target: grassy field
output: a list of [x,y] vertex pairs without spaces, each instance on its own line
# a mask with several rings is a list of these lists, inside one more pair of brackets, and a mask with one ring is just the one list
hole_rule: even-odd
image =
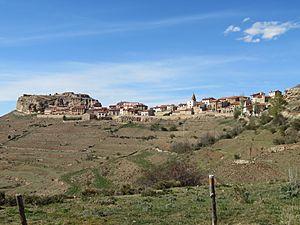
[[[66,200],[62,203],[56,203],[42,206],[26,204],[26,214],[30,224],[125,224],[210,224],[210,200],[207,186],[201,186],[199,187],[177,188],[159,192],[154,196],[131,195],[123,196],[105,196],[97,195]],[[262,184],[258,185],[233,186],[223,185],[217,186],[217,207],[219,224],[258,224],[262,225],[277,224],[299,224],[300,218],[300,199],[295,197],[291,197],[288,191],[284,188],[286,184]],[[18,224],[18,213],[16,207],[5,207],[1,209],[0,218],[1,224]]]
[[[299,187],[284,188],[288,181],[297,181],[300,162],[300,143],[278,145],[274,144],[274,140],[280,133],[268,128],[248,128],[243,124],[231,118],[207,116],[201,116],[188,119],[160,119],[143,123],[121,123],[117,121],[105,121],[67,122],[51,119],[38,119],[32,116],[23,116],[12,113],[0,118],[0,192],[12,197],[16,193],[21,193],[27,196],[26,213],[31,224],[209,224],[210,212],[210,202],[207,186],[207,176],[212,173],[217,177],[218,213],[221,224],[299,224]],[[148,172],[167,164],[173,160],[191,163],[196,166],[203,178],[199,187],[178,187],[155,193],[153,189],[141,187],[141,180]],[[0,204],[0,224],[18,224],[17,208],[8,204]],[[63,195],[64,202],[53,200],[51,197]],[[32,199],[42,196],[38,203]],[[175,186],[179,183],[173,182],[171,186]]]

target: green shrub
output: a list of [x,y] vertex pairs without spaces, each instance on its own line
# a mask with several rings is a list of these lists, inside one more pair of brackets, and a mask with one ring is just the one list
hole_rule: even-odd
[[168,129],[164,127],[161,127],[161,131],[168,131]]
[[201,143],[205,145],[211,145],[215,143],[217,141],[215,136],[208,133],[204,136],[202,137],[201,138]]
[[176,142],[171,145],[171,151],[174,152],[178,153],[179,154],[190,152],[194,150],[193,146],[190,143],[186,142]]
[[269,106],[268,110],[271,116],[273,116],[274,119],[278,117],[282,116],[281,113],[285,108],[285,107],[287,104],[287,102],[286,102],[281,94],[280,94],[278,95],[277,95],[269,101],[270,103],[270,108]]
[[100,190],[92,188],[86,188],[85,190],[81,192],[81,195],[85,197],[88,197],[98,195],[100,194]]
[[209,146],[214,144],[217,140],[215,136],[209,133],[207,133],[203,136],[202,136],[197,144],[197,147],[204,147]]
[[139,193],[139,191],[135,188],[133,188],[131,184],[124,184],[118,189],[116,194],[123,195],[131,195]]
[[246,129],[249,130],[255,130],[259,127],[256,123],[256,122],[255,118],[251,117],[247,125],[246,124]]
[[234,159],[236,160],[241,159],[241,158],[240,154],[234,154]]
[[281,125],[279,126],[279,130],[282,134],[283,133],[289,128],[289,125],[287,124],[283,124],[285,125]]
[[203,175],[201,171],[197,167],[196,165],[188,162],[176,159],[168,162],[162,165],[156,166],[145,172],[145,175],[140,179],[141,184],[148,187],[152,187],[161,189],[173,187],[184,186],[193,186],[201,184],[201,180],[203,179]]
[[0,206],[5,204],[5,193],[4,192],[0,192]]
[[101,195],[108,196],[114,196],[116,194],[115,191],[116,193],[115,189],[111,188],[104,188],[106,189],[101,189]]
[[300,139],[299,135],[297,130],[292,127],[288,127],[286,130],[281,132],[283,137],[285,138],[285,142],[286,144],[290,144],[297,143]]
[[95,157],[93,154],[89,153],[86,155],[86,160],[88,161],[92,161],[96,158]]
[[150,135],[150,136],[135,137],[137,138],[135,139],[149,140],[157,139],[157,137],[155,136]]
[[234,118],[237,119],[238,119],[241,114],[241,110],[239,109],[235,109],[233,113],[234,113]]
[[275,129],[277,128],[271,127],[270,126],[269,130],[272,134],[276,133],[277,130]]
[[[39,205],[39,206],[52,204],[55,203],[63,203],[67,196],[63,195],[44,196],[32,195],[24,195],[24,201],[26,204],[35,205]],[[10,196],[12,195],[6,196],[4,192],[0,192],[0,205],[4,205],[15,206],[17,205],[16,201],[15,196]]]
[[233,136],[231,132],[227,132],[223,134],[222,134],[220,138],[221,139],[229,139],[233,138]]
[[0,196],[1,200],[0,198],[0,204],[1,202],[0,206],[3,205],[14,206],[18,205],[17,204],[15,197],[10,195],[6,196],[4,192],[1,192]]
[[273,139],[273,143],[276,145],[280,145],[285,144],[285,138],[281,136],[282,137],[278,137]]
[[291,127],[295,130],[300,131],[300,119],[296,119],[291,122]]
[[233,196],[235,200],[240,202],[243,203],[251,203],[250,196],[250,192],[248,192],[246,188],[242,186],[236,185],[234,188]]
[[289,183],[281,187],[281,193],[283,194],[283,198],[288,199],[300,197],[300,181],[296,181],[296,182]]
[[240,134],[244,131],[244,128],[242,126],[238,125],[236,126],[222,135],[221,135],[220,139],[229,139],[234,138],[234,137],[239,135]]
[[169,129],[169,131],[178,131],[177,127],[174,125],[172,125]]
[[155,131],[159,131],[160,129],[160,124],[156,123],[155,124],[151,124],[150,129],[150,130]]
[[262,125],[269,124],[267,123],[271,122],[272,118],[272,116],[271,118],[267,112],[264,113],[262,113],[260,117],[260,124]]
[[297,137],[291,136],[286,136],[285,139],[285,144],[292,144],[297,143]]
[[170,137],[172,139],[176,137],[174,134],[171,134]]
[[243,132],[244,130],[242,127],[238,126],[234,127],[231,131],[231,132],[233,136],[233,137],[237,136]]
[[280,125],[285,125],[286,127],[287,123],[287,119],[282,115],[280,114],[278,115],[273,117],[272,123],[275,125],[282,126]]
[[298,139],[297,141],[297,136],[281,136],[273,139],[273,143],[276,145],[286,144],[290,144],[297,143]]

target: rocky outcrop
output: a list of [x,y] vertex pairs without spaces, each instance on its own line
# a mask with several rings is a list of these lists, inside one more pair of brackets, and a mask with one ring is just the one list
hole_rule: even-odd
[[295,86],[297,87],[287,89],[285,94],[284,97],[284,98],[288,104],[287,104],[286,108],[286,112],[284,112],[285,117],[286,116],[293,117],[299,117],[300,115],[300,85]]
[[101,103],[97,100],[92,98],[86,94],[76,94],[72,92],[64,92],[66,93],[59,94],[57,93],[53,95],[29,95],[25,94],[18,98],[16,109],[19,112],[30,114],[43,114],[45,111],[45,109],[52,108],[63,108],[70,109],[83,106],[87,109],[95,107],[101,107]]

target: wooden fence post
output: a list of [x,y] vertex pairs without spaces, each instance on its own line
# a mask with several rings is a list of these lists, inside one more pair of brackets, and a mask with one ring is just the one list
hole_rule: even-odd
[[210,195],[212,206],[212,225],[217,225],[217,216],[216,201],[215,196],[216,198],[215,189],[215,182],[214,175],[209,175],[209,183]]
[[21,223],[23,225],[27,225],[27,223],[25,213],[23,198],[21,194],[16,194],[16,200],[19,211]]

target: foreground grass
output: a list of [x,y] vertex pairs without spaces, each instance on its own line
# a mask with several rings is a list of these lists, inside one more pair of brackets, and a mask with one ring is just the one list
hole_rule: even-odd
[[62,180],[68,184],[70,186],[67,192],[66,193],[66,194],[71,195],[78,193],[81,191],[81,187],[79,183],[74,180],[72,180],[72,177],[80,175],[87,171],[87,169],[83,169],[85,170],[82,170],[66,174],[62,176]]
[[99,170],[95,169],[92,170],[88,169],[85,169],[77,171],[70,173],[68,173],[62,176],[62,180],[68,184],[70,186],[65,194],[70,195],[76,195],[80,194],[83,190],[82,189],[82,183],[81,185],[77,179],[76,181],[76,176],[79,176],[85,173],[85,172],[92,171],[95,177],[93,186],[96,188],[101,189],[111,188],[112,184],[110,184],[112,183],[102,176],[100,174]]
[[153,156],[153,153],[147,152],[143,152],[141,153],[140,153],[136,155],[130,156],[128,159],[133,162],[137,164],[139,166],[144,169],[149,169],[153,166],[149,160],[147,160],[147,157],[151,156],[152,154]]
[[[63,203],[57,203],[45,206],[38,206],[26,205],[26,213],[29,224],[125,224],[210,224],[210,199],[208,195],[208,189],[202,185],[202,187],[182,188],[173,189],[154,196],[148,196],[144,197],[140,195],[122,196],[115,197],[109,196],[97,196],[67,200]],[[241,187],[227,186],[217,186],[217,199],[219,224],[258,224],[262,225],[273,224],[300,224],[300,199],[287,197],[286,193],[282,192],[282,184],[277,184],[265,185],[257,185]],[[0,211],[0,224],[18,224],[19,219],[16,207],[3,207]]]

